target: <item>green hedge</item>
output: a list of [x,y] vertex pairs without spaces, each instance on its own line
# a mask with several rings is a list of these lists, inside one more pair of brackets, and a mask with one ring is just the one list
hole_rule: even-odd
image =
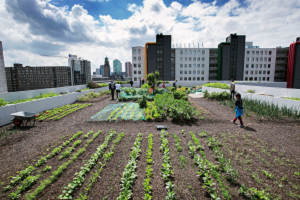
[[208,87],[218,88],[223,89],[230,89],[230,86],[225,83],[205,83],[207,84],[203,84],[203,86]]

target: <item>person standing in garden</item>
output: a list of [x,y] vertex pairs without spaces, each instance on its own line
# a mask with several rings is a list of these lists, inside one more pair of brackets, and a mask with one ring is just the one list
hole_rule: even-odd
[[120,92],[121,85],[120,85],[118,81],[116,85],[115,84],[116,88],[116,99],[118,99],[118,95]]
[[162,86],[162,88],[165,88],[165,85],[163,81]]
[[144,85],[145,81],[146,80],[142,79],[142,85]]
[[133,82],[131,78],[130,82],[131,88],[133,86]]
[[239,125],[242,129],[244,126],[241,116],[243,115],[243,105],[242,101],[241,96],[238,92],[235,96],[236,96],[235,109],[236,113],[236,117],[231,121],[235,124],[236,124],[237,118],[240,122],[240,125]]
[[176,86],[177,80],[174,81],[172,86],[175,87],[175,91],[177,91],[177,84]]
[[142,79],[140,77],[140,87],[142,87]]
[[115,84],[112,79],[110,84],[109,82],[109,90],[111,90],[111,93],[112,99],[110,100],[114,100],[114,92],[116,88]]
[[234,79],[231,79],[230,88],[230,99],[233,100],[234,98],[235,90],[235,86]]

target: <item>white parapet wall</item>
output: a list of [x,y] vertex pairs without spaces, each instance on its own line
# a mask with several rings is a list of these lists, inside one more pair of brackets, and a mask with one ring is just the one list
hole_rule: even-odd
[[[14,117],[13,118],[10,114],[21,111],[31,112],[37,114],[44,111],[48,110],[65,105],[74,103],[76,101],[77,97],[93,91],[96,92],[104,91],[108,89],[108,87],[102,87],[102,88],[86,90],[81,92],[73,92],[69,94],[66,94],[58,96],[40,99],[35,100],[21,103],[14,104],[10,104],[5,106],[0,107],[0,126],[2,126],[11,123]],[[29,96],[29,94],[24,94],[24,92],[28,92],[33,93],[30,91],[24,91],[23,94],[24,96],[28,96],[27,98],[36,96]],[[76,87],[75,90],[76,91],[78,87]],[[65,92],[68,90],[62,90]],[[15,99],[10,100],[13,101],[17,99]],[[8,93],[3,93],[6,94],[10,94]],[[12,98],[11,96],[8,98]],[[72,90],[74,89],[73,87]]]

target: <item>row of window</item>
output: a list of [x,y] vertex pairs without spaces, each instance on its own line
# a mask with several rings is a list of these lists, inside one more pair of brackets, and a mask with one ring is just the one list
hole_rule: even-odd
[[[191,70],[187,71],[180,71],[180,74],[196,74],[196,70],[190,71]],[[201,74],[204,74],[205,73],[203,69],[201,72]],[[200,70],[199,71],[198,69],[197,74],[200,74]]]
[[[256,70],[254,71],[254,70],[252,70],[248,72],[248,71],[245,71],[245,74],[248,74],[249,73],[249,74],[270,74],[270,71],[262,71],[262,70],[260,70],[258,71],[258,70]],[[249,72],[250,72],[250,73]]]
[[[260,57],[253,58],[255,57],[251,57],[251,61],[256,61],[256,62],[260,61],[264,61],[267,62],[267,61],[271,62],[271,57],[268,58],[266,57],[263,58],[263,57],[258,58]],[[246,57],[246,61],[250,61],[250,58],[248,57]]]
[[141,71],[134,71],[134,74],[141,74]]
[[141,64],[133,64],[134,67],[138,67],[136,66],[141,67]]
[[183,54],[183,51],[185,55],[186,54],[187,56],[188,52],[191,56],[192,54],[196,55],[198,53],[199,56],[202,52],[202,56],[203,54],[204,56],[205,52],[203,49],[202,51],[200,50],[195,51],[197,50],[189,50],[189,52],[186,48],[185,50],[180,50],[180,54]]
[[[133,49],[133,54],[136,54],[137,52],[136,50],[138,49],[136,49]],[[138,54],[141,54],[141,49],[139,49],[138,50]]]
[[[254,81],[252,80],[257,81],[269,81],[270,79],[270,77],[249,77],[249,81]],[[248,81],[248,77],[245,77],[245,81]]]
[[181,57],[180,56],[180,61],[184,61],[182,60],[187,61],[197,61],[195,60],[200,61],[202,61],[200,60],[205,61],[205,57],[202,57],[202,60],[201,57],[196,58],[196,57],[191,58],[193,57],[183,57],[185,58]]
[[[253,55],[272,55],[272,51],[266,51],[265,50],[265,54],[263,54],[264,52],[264,51],[252,51],[251,54]],[[246,51],[246,54],[249,55],[250,55],[250,51]]]
[[250,64],[252,65],[246,64],[246,68],[250,68],[248,67],[255,68],[259,68],[257,67],[262,68],[262,67],[267,68],[271,68],[271,64],[263,64],[265,65],[259,64],[260,65],[256,64]]
[[204,81],[204,77],[180,77],[180,79],[178,80],[183,81],[197,81],[195,80],[199,81],[202,80],[200,81]]
[[[180,64],[180,68],[183,68],[183,65],[186,69],[187,67],[188,65],[191,69],[192,65],[195,69],[196,68],[196,64]],[[205,64],[203,64],[201,65],[203,69],[205,66]],[[200,68],[200,65],[201,64],[197,64],[197,67]]]
[[[133,61],[136,61],[137,59],[137,57],[133,57]],[[138,57],[138,61],[141,61],[141,57]]]

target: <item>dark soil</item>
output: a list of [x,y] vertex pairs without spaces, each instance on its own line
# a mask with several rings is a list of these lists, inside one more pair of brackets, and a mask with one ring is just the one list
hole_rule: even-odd
[[[206,195],[206,190],[202,188],[203,184],[197,176],[197,169],[188,153],[187,143],[193,140],[188,132],[192,131],[200,141],[204,148],[205,155],[209,161],[218,164],[214,157],[214,153],[206,144],[206,138],[200,138],[198,132],[207,131],[209,136],[213,135],[222,142],[226,158],[230,158],[234,168],[239,169],[239,179],[237,184],[232,184],[227,181],[224,173],[220,172],[223,181],[233,199],[244,199],[237,191],[242,183],[247,187],[254,187],[260,190],[265,190],[273,196],[279,196],[283,199],[298,199],[293,194],[299,195],[300,178],[293,173],[300,171],[300,154],[299,149],[300,135],[299,122],[288,119],[274,120],[257,120],[254,114],[250,117],[243,118],[246,127],[243,129],[229,122],[234,118],[235,114],[231,108],[222,106],[217,102],[204,99],[190,99],[196,104],[196,108],[202,110],[204,118],[191,123],[175,122],[168,120],[161,122],[128,121],[108,122],[87,122],[88,119],[110,104],[120,103],[116,101],[110,101],[109,95],[88,101],[93,105],[77,111],[57,121],[47,120],[43,122],[36,122],[35,126],[21,130],[0,141],[0,182],[4,183],[0,190],[9,183],[8,177],[16,176],[16,172],[26,168],[26,164],[35,164],[39,157],[49,153],[54,148],[67,139],[67,135],[73,134],[79,131],[84,131],[84,135],[91,130],[95,131],[102,130],[101,134],[89,145],[87,149],[74,163],[70,164],[59,179],[41,193],[37,199],[56,199],[61,193],[63,187],[74,178],[74,174],[80,170],[83,165],[103,142],[110,129],[114,129],[117,133],[124,132],[125,136],[116,147],[112,160],[109,161],[92,188],[90,189],[88,197],[92,199],[116,199],[120,192],[120,179],[129,159],[129,155],[137,134],[141,132],[143,136],[141,147],[142,151],[138,161],[137,178],[133,187],[133,199],[144,199],[144,183],[146,168],[146,152],[148,148],[148,142],[147,137],[149,133],[153,133],[153,174],[151,178],[153,199],[165,199],[166,191],[160,172],[162,165],[162,154],[159,150],[160,144],[160,131],[156,130],[156,125],[163,124],[168,127],[169,136],[168,136],[171,160],[174,172],[173,179],[177,199],[211,199]],[[52,166],[52,170],[46,173],[42,172],[39,182],[32,187],[31,191],[37,188],[41,181],[50,176],[52,172],[69,158],[59,160],[59,154],[37,170],[31,175],[36,175],[38,171],[47,165]],[[85,182],[74,194],[75,200],[79,197],[81,192],[85,192],[84,188],[95,169],[86,176]],[[178,152],[175,143],[173,132],[181,139],[182,152]],[[1,193],[0,199],[8,199],[7,195],[16,190],[16,186],[8,193]],[[264,170],[275,176],[274,180],[269,178],[260,171]],[[184,156],[187,162],[183,168],[179,157]],[[260,181],[254,180],[251,175],[257,172]],[[217,194],[223,199],[220,189],[217,183]],[[80,137],[83,142],[75,151],[84,146],[86,140]],[[4,130],[10,129],[12,124],[0,128]],[[181,133],[181,129],[185,130],[185,138]],[[107,150],[112,146],[111,141]],[[102,158],[97,161],[102,162]],[[25,199],[23,194],[21,199]],[[287,179],[283,178],[286,174]]]

